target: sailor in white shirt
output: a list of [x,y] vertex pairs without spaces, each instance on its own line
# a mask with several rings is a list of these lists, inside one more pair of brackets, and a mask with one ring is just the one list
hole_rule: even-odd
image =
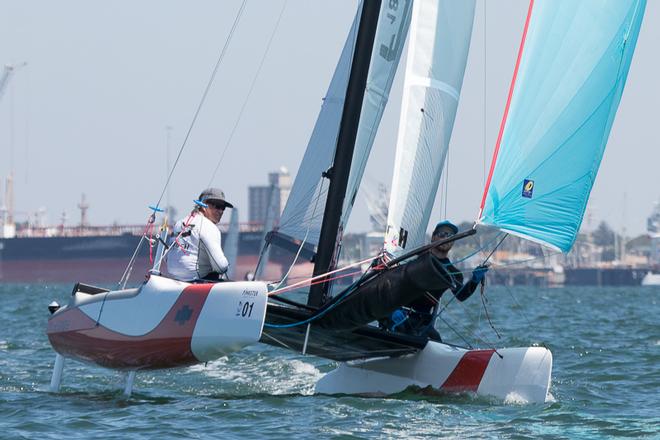
[[201,193],[199,199],[195,201],[197,205],[189,215],[175,224],[170,250],[167,257],[167,264],[168,272],[175,278],[182,281],[207,280],[219,280],[227,270],[229,265],[221,247],[221,234],[218,225],[226,207],[233,208],[233,205],[225,200],[224,192],[217,188],[209,188]]

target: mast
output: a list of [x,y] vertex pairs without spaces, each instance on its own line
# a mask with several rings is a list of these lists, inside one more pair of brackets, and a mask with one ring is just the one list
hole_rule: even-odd
[[[314,276],[325,273],[332,268],[337,248],[341,212],[345,196],[357,133],[376,31],[381,5],[381,0],[365,0],[362,9],[352,64],[340,126],[333,164],[326,176],[330,181],[318,246],[318,252],[315,259]],[[318,306],[322,305],[327,294],[328,282],[311,286],[307,305]]]

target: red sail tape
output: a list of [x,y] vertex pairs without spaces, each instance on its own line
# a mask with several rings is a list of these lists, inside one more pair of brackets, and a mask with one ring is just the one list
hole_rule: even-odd
[[481,218],[485,203],[495,166],[500,147],[500,145],[508,114],[513,93],[525,42],[530,20],[534,2],[534,0],[530,0],[527,16],[519,49],[512,79],[502,120],[492,160],[481,203],[478,218]]

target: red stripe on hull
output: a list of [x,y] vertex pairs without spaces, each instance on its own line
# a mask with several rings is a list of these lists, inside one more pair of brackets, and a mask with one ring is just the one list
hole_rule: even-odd
[[47,332],[51,344],[56,351],[66,357],[72,357],[98,364],[105,367],[117,369],[157,369],[186,366],[198,363],[191,350],[191,340],[197,320],[213,284],[196,284],[186,288],[159,324],[150,332],[141,336],[130,336],[110,330],[100,325],[76,308],[55,315],[49,320]]
[[491,358],[495,350],[474,350],[466,353],[443,384],[440,389],[445,391],[456,392],[476,392]]

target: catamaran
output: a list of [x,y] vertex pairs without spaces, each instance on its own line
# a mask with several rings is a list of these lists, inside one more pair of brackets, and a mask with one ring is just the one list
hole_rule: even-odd
[[[543,347],[472,349],[378,327],[376,323],[429,291],[449,287],[446,270],[428,251],[433,247],[478,233],[481,224],[567,252],[575,240],[623,90],[645,9],[645,0],[606,0],[604,4],[558,0],[531,0],[495,150],[475,227],[425,246],[425,235],[454,123],[470,41],[475,5],[474,0],[402,0],[395,2],[365,0],[360,3],[278,228],[266,235],[263,256],[273,247],[291,251],[291,267],[303,261],[315,263],[311,278],[291,284],[286,275],[279,282],[251,281],[194,284],[171,279],[161,274],[160,263],[167,251],[162,240],[147,281],[137,288],[110,291],[78,283],[67,306],[52,305],[47,334],[57,355],[50,388],[58,390],[66,357],[128,372],[125,393],[130,395],[136,371],[185,366],[212,360],[258,342],[339,362],[338,368],[324,376],[315,386],[318,393],[374,395],[397,393],[411,386],[428,387],[444,392],[468,392],[504,399],[511,396],[531,402],[544,402],[549,392],[553,359],[550,351]],[[410,29],[410,33],[392,193],[382,255],[350,266],[367,266],[347,288],[333,282],[345,272],[337,266],[344,231]],[[297,298],[283,295],[296,290]]]

